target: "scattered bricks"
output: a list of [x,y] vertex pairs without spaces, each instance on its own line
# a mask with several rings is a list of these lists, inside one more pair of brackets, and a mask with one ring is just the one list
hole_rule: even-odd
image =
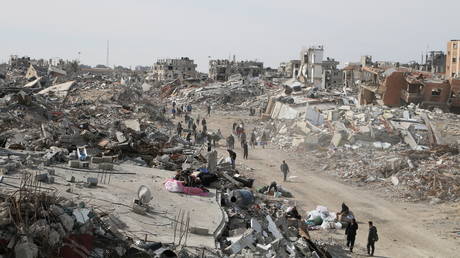
[[[190,227],[190,233],[200,235],[209,235],[209,230],[206,228],[194,227]],[[244,231],[243,232],[244,234]]]
[[113,170],[114,166],[112,163],[102,163],[98,165],[98,168],[102,170]]
[[69,163],[69,167],[74,168],[80,168],[80,161],[78,160],[70,160]]
[[103,158],[99,157],[92,157],[91,161],[94,165],[95,164],[103,163]]
[[88,187],[93,187],[97,186],[98,182],[98,180],[99,179],[90,177],[88,178],[87,179]]

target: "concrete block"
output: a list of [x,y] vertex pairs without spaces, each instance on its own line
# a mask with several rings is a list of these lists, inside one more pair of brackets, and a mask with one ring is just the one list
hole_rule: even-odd
[[74,225],[74,219],[70,216],[67,214],[63,214],[59,216],[59,220],[60,219],[62,225],[66,230],[68,232],[72,230]]
[[268,229],[273,235],[276,239],[280,239],[284,238],[280,231],[279,230],[275,223],[272,219],[270,215],[268,215],[267,214],[266,219],[268,223]]
[[256,232],[260,233],[262,232],[262,228],[261,224],[256,220],[258,219],[252,218],[251,217],[250,225],[251,223],[251,228],[253,228]]
[[102,163],[112,163],[113,161],[113,156],[103,156],[102,159]]
[[249,247],[254,250],[255,237],[254,236],[254,229],[250,228],[236,241],[225,249],[225,252],[229,254],[236,254],[241,252],[244,248]]
[[88,186],[93,187],[97,186],[98,182],[98,179],[96,178],[91,177],[87,178],[87,180]]
[[80,161],[78,160],[70,160],[69,163],[69,167],[74,168],[80,168]]
[[343,134],[339,132],[339,133],[334,134],[333,138],[331,140],[331,144],[336,147],[338,147],[344,144],[344,139],[345,141],[344,137],[345,138]]
[[99,169],[104,170],[113,170],[114,166],[112,163],[100,163],[98,166]]
[[93,164],[103,163],[103,159],[100,157],[93,157],[92,156],[91,161]]
[[8,170],[6,168],[2,167],[1,169],[0,167],[0,175],[7,175],[8,174]]
[[55,170],[51,168],[45,168],[45,169],[48,173],[50,175],[54,176],[55,174]]
[[36,175],[35,180],[36,178],[36,181],[44,182],[48,182],[48,173],[42,173],[44,174],[40,174]]
[[209,230],[207,228],[195,227],[190,227],[190,233],[200,235],[209,235]]
[[38,257],[38,247],[32,242],[28,242],[30,241],[26,240],[16,245],[14,249],[15,253],[15,257],[28,258],[34,258]]

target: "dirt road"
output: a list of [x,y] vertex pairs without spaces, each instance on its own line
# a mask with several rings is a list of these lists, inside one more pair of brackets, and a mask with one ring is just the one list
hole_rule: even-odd
[[[366,242],[368,230],[367,221],[372,220],[378,229],[380,239],[376,244],[376,257],[457,257],[460,250],[459,239],[442,237],[436,227],[435,219],[439,221],[445,219],[446,214],[439,212],[438,207],[429,206],[425,204],[412,204],[389,201],[378,196],[371,191],[358,188],[339,182],[336,178],[328,176],[321,172],[319,167],[309,167],[305,165],[311,157],[306,156],[302,157],[296,154],[282,151],[270,146],[264,149],[258,147],[254,150],[250,149],[248,160],[242,160],[242,149],[236,143],[238,156],[237,162],[254,169],[250,175],[256,179],[256,186],[267,184],[273,181],[282,182],[282,175],[279,170],[282,160],[286,160],[290,167],[292,180],[282,185],[292,192],[299,207],[305,211],[314,209],[318,205],[323,205],[332,210],[339,210],[342,202],[346,203],[357,217],[359,225],[355,251],[352,257],[361,257],[366,255]],[[231,132],[232,123],[236,120],[241,118],[246,120],[254,118],[247,116],[233,116],[223,113],[214,114],[208,119],[208,128],[212,130],[221,129],[224,136],[228,136]],[[330,237],[344,241],[344,231],[340,230],[335,233],[329,233],[320,230],[312,234],[316,237]],[[225,147],[219,147],[219,152],[225,155]],[[254,127],[249,123],[245,127],[250,130]],[[428,228],[427,224],[433,225]]]

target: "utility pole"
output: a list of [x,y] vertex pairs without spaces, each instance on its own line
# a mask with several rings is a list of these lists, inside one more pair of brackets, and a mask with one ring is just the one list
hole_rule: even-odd
[[109,67],[109,40],[107,40],[107,45],[106,52],[107,50],[106,57],[106,67]]

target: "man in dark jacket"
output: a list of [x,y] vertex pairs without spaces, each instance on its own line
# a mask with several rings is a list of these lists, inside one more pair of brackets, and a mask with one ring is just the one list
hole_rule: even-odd
[[236,158],[237,156],[235,152],[233,150],[229,149],[226,151],[228,151],[231,161],[232,168],[235,169],[236,162]]
[[243,145],[243,151],[244,155],[243,153],[243,158],[247,160],[248,158],[248,146],[247,142],[244,142]]
[[352,222],[349,224],[348,225],[345,231],[345,233],[347,236],[347,247],[351,248],[350,249],[350,252],[353,252],[353,249],[357,231],[358,229],[358,224],[357,224],[355,219],[352,219]]
[[375,242],[379,240],[378,239],[377,228],[374,226],[372,221],[370,221],[368,222],[369,226],[369,231],[367,247],[367,251],[370,256],[373,256],[374,254],[375,246]]

